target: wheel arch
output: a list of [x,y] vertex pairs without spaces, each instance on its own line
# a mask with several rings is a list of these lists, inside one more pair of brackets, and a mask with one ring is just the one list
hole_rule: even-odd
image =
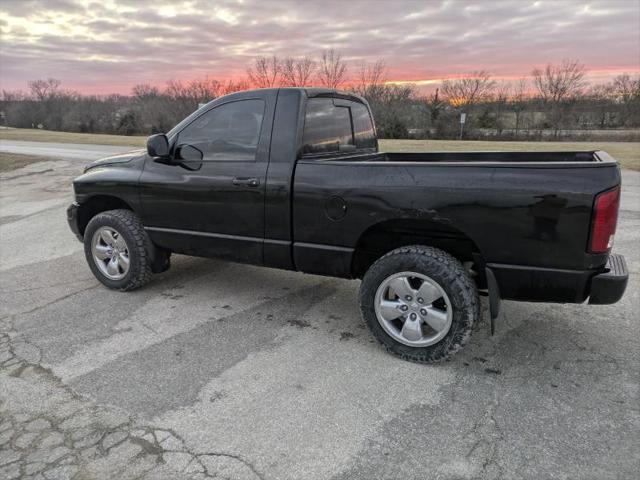
[[82,202],[78,208],[78,219],[77,221],[79,233],[83,236],[89,221],[96,215],[107,210],[122,209],[129,210],[135,212],[131,205],[117,196],[99,194],[101,195],[95,195]]
[[476,270],[481,275],[481,279],[484,283],[484,262],[482,254],[476,243],[466,234],[461,230],[447,223],[428,219],[392,219],[380,222],[371,226],[362,233],[357,242],[352,258],[351,270],[354,278],[361,278],[370,266],[380,257],[397,248],[412,245],[423,245],[438,248],[450,254],[462,263],[471,262],[478,264]]

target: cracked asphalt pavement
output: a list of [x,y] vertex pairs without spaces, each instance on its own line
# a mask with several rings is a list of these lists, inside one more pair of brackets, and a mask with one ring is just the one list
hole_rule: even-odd
[[450,362],[435,366],[410,364],[385,354],[365,329],[355,302],[360,283],[174,255],[171,270],[155,277],[147,287],[131,293],[113,292],[101,286],[88,271],[81,246],[68,229],[64,211],[71,199],[71,179],[80,173],[84,162],[115,151],[110,147],[0,142],[0,150],[47,153],[52,159],[0,174],[0,478],[50,479],[480,479],[631,479],[640,471],[640,297],[640,172],[624,171],[622,204],[615,251],[626,256],[631,276],[624,300],[613,306],[563,305],[505,302],[496,335],[491,337],[486,319],[477,325],[469,345]]

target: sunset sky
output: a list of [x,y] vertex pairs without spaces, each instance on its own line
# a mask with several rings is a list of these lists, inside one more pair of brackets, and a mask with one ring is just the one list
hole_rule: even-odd
[[589,68],[589,81],[607,80],[620,73],[640,73],[640,0],[505,0],[465,1],[447,0],[415,1],[308,1],[304,2],[245,0],[228,1],[92,0],[1,0],[0,5],[0,89],[26,89],[28,80],[49,77],[60,79],[65,87],[85,93],[128,93],[136,83],[164,84],[167,79],[189,79],[207,76],[221,80],[242,78],[253,57],[260,55],[318,56],[323,49],[336,48],[349,63],[352,76],[360,63],[383,59],[388,66],[388,80],[414,82],[424,87],[436,84],[440,79],[485,68],[497,78],[513,79],[529,74],[533,67],[567,58],[578,59]]

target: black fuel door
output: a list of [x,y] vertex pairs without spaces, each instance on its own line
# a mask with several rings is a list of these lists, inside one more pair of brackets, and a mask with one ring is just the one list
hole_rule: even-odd
[[337,221],[342,220],[345,216],[347,212],[347,206],[343,198],[339,196],[331,196],[326,200],[324,208],[327,218],[333,221]]

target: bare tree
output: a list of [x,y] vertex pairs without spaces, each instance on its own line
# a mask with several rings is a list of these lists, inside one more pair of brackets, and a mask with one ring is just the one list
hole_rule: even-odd
[[563,60],[560,65],[547,64],[544,70],[537,68],[532,71],[533,82],[542,100],[549,105],[550,111],[550,119],[554,132],[554,137],[557,137],[560,126],[564,118],[568,115],[570,108],[569,102],[582,95],[582,91],[586,84],[584,79],[586,71],[584,66],[575,60]]
[[335,89],[340,87],[344,83],[346,75],[347,69],[346,63],[342,59],[341,54],[333,49],[323,51],[321,59],[318,74],[318,80],[320,84],[328,88]]
[[53,78],[49,78],[45,80],[40,79],[40,80],[29,81],[28,84],[31,93],[36,100],[41,101],[45,100],[54,96],[59,92],[61,81]]
[[0,109],[3,113],[2,117],[4,126],[8,126],[12,125],[19,126],[29,126],[31,122],[31,109],[28,95],[21,91],[8,91],[3,89],[0,99]]
[[622,74],[614,78],[613,83],[613,93],[617,101],[624,103],[634,100],[640,99],[640,77],[633,78],[628,74]]
[[507,82],[501,82],[496,85],[495,91],[492,100],[494,110],[495,126],[497,136],[501,136],[504,129],[504,121],[503,114],[507,107],[507,105],[512,93],[511,85]]
[[[487,71],[476,71],[466,77],[455,79],[447,79],[442,82],[442,91],[448,102],[462,112],[467,113],[470,108],[479,102],[488,99],[496,85],[496,83]],[[465,123],[460,123],[460,129],[459,138],[462,139],[464,132]]]
[[611,88],[612,94],[615,101],[622,105],[623,123],[628,126],[636,126],[640,121],[640,77],[632,77],[627,74],[623,74],[618,76],[613,80]]
[[65,127],[67,119],[67,112],[70,104],[78,99],[79,94],[72,91],[62,89],[60,80],[49,78],[45,80],[36,80],[28,82],[32,98],[37,104],[33,117],[33,125],[40,125],[46,128],[56,130],[61,130]]
[[203,78],[205,79],[196,79],[189,82],[187,89],[188,95],[198,103],[204,103],[212,100],[220,96],[220,94],[222,87],[221,83],[217,80],[207,77]]
[[[184,100],[175,93],[182,87],[181,82],[171,81],[167,83],[173,88],[172,93],[176,97],[170,97],[168,93],[169,87],[163,92],[157,87],[147,84],[137,84],[131,89],[134,100],[133,105],[128,105],[126,110],[116,113],[119,125],[117,130],[122,130],[129,134],[142,132],[151,133],[166,132],[172,122],[167,112],[177,115],[183,115],[190,112],[190,106],[183,106]],[[172,98],[176,98],[175,102],[171,102],[171,109],[167,105]],[[86,122],[91,124],[91,118]]]
[[563,60],[561,64],[557,65],[547,64],[544,70],[537,68],[532,71],[534,84],[540,96],[545,102],[558,103],[580,94],[585,84],[584,78],[586,71],[584,66],[577,61],[573,60]]
[[424,99],[428,112],[429,116],[429,120],[427,124],[430,128],[434,126],[441,112],[445,106],[445,102],[443,102],[439,95],[439,88],[436,88],[435,92]]
[[509,102],[511,109],[515,115],[515,124],[514,128],[515,132],[515,137],[517,138],[520,128],[522,114],[526,106],[526,102],[528,99],[528,82],[526,78],[521,78],[516,81],[513,87],[513,91]]
[[382,60],[378,60],[372,64],[368,64],[364,62],[361,64],[359,72],[359,87],[364,88],[370,85],[380,85],[385,83],[387,79],[387,68],[385,62]]
[[168,80],[165,87],[164,92],[165,95],[174,100],[188,97],[188,88],[186,84],[179,80]]
[[297,86],[295,71],[296,59],[292,57],[287,57],[282,60],[281,65],[281,86]]
[[306,56],[298,59],[291,57],[285,58],[282,62],[282,74],[281,72],[282,81],[281,82],[283,86],[296,86],[300,87],[305,86],[309,86],[312,82],[312,77],[316,69],[316,62],[312,59]]
[[132,89],[132,93],[135,98],[140,100],[152,97],[156,97],[160,95],[160,92],[158,88],[150,85],[151,84],[136,84]]
[[[589,105],[589,111],[584,113],[587,117],[595,118],[598,125],[602,129],[606,128],[613,119],[611,113],[611,107],[617,103],[614,86],[614,82],[591,85],[583,96],[582,100]],[[624,112],[624,108],[621,110]],[[624,122],[624,118],[621,120]],[[625,117],[623,112],[623,117]]]
[[383,60],[379,60],[372,64],[362,63],[358,73],[358,83],[355,88],[356,92],[365,97],[370,98],[379,97],[387,79],[387,68],[385,63]]
[[282,71],[282,66],[280,60],[274,55],[268,58],[266,57],[259,57],[254,60],[253,66],[247,69],[247,73],[250,80],[253,85],[259,88],[268,88],[276,86],[279,84]]
[[238,80],[228,80],[225,84],[221,85],[221,94],[225,95],[239,91],[251,89],[251,85],[250,80],[244,79]]
[[450,104],[459,108],[463,108],[474,105],[480,101],[485,100],[492,92],[495,87],[496,83],[487,71],[477,71],[472,73],[468,76],[456,79],[447,79],[442,82],[442,92]]
[[380,138],[408,138],[411,119],[411,114],[414,110],[410,107],[416,96],[416,90],[414,85],[408,84],[390,84],[388,85],[381,85],[378,89],[375,97],[368,98],[376,124],[376,129]]

